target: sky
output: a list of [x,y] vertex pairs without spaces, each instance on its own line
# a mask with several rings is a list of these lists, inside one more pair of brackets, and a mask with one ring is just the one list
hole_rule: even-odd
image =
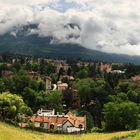
[[36,34],[41,37],[46,37],[51,36],[54,38],[51,43],[74,43],[79,44],[83,47],[104,52],[111,53],[123,54],[134,55],[140,55],[140,0],[0,0],[0,35],[4,35],[6,33],[10,33],[16,37],[16,33],[25,25],[34,24],[38,25],[36,29],[29,29],[27,36],[28,35]]

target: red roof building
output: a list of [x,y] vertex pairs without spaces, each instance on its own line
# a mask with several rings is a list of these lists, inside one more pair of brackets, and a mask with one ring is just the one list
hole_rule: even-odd
[[[33,122],[36,128],[51,129],[60,130],[66,133],[72,133],[77,132],[86,131],[86,116],[82,117],[78,116],[78,117],[69,112],[68,114],[64,115],[65,114],[61,115],[52,115],[44,116],[34,115],[29,118],[30,117],[28,117],[31,122]],[[23,127],[27,127],[27,124],[21,123],[19,123],[19,126]]]
[[139,83],[140,83],[140,76],[138,74],[137,76],[131,77],[132,81]]

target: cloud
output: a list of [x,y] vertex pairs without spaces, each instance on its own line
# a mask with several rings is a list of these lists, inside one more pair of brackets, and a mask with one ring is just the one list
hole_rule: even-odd
[[139,10],[140,1],[138,0],[133,1],[131,0],[97,0],[43,0],[7,0],[0,0],[0,35],[10,32],[15,36],[16,36],[15,32],[23,26],[30,24],[38,24],[38,29],[29,29],[28,35],[37,34],[41,37],[53,36],[54,38],[53,43],[76,43],[88,48],[105,52],[123,54],[136,55],[140,55],[140,8]]
[[41,4],[47,4],[51,2],[54,3],[58,1],[56,0],[0,0],[1,5],[2,4],[11,5],[30,5],[31,6]]

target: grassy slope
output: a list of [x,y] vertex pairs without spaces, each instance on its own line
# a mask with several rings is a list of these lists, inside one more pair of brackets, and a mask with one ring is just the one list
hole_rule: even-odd
[[128,137],[128,138],[125,139],[128,140],[140,140],[140,132],[139,130],[136,134],[136,135]]
[[[17,128],[0,122],[0,140],[108,140],[114,137],[119,137],[127,135],[131,132],[127,131],[129,132],[121,132],[105,134],[90,134],[74,135],[63,135],[49,134],[41,133],[37,132],[29,131],[22,129]],[[131,140],[130,138],[129,140]]]

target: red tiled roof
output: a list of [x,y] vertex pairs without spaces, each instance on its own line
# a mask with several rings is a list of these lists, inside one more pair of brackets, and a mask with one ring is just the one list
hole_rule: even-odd
[[131,78],[133,81],[140,81],[140,76],[135,76]]
[[47,116],[39,116],[36,115],[32,116],[30,120],[33,122],[49,122],[49,120]]
[[48,127],[49,126],[52,124],[54,124],[54,128],[56,128],[59,126],[57,125],[62,125],[66,123],[68,120],[74,127],[79,128],[79,125],[83,125],[81,126],[86,127],[86,118],[84,117],[77,117],[74,115],[70,113],[69,113],[65,116],[61,116],[63,117],[57,116],[39,116],[35,115],[30,118],[31,121],[34,122],[39,122],[48,123]]
[[58,83],[57,86],[60,87],[68,87],[68,84],[66,83]]
[[79,128],[79,125],[83,125],[81,126],[85,127],[86,123],[85,117],[77,117],[71,114],[69,114],[68,121],[72,123],[74,127]]
[[65,117],[61,117],[57,116],[59,117],[55,116],[34,116],[36,115],[32,116],[30,120],[33,122],[38,122],[42,123],[40,122],[48,123],[48,127],[49,126],[52,124],[54,124],[54,128],[57,128],[58,124],[62,124],[69,118]]

